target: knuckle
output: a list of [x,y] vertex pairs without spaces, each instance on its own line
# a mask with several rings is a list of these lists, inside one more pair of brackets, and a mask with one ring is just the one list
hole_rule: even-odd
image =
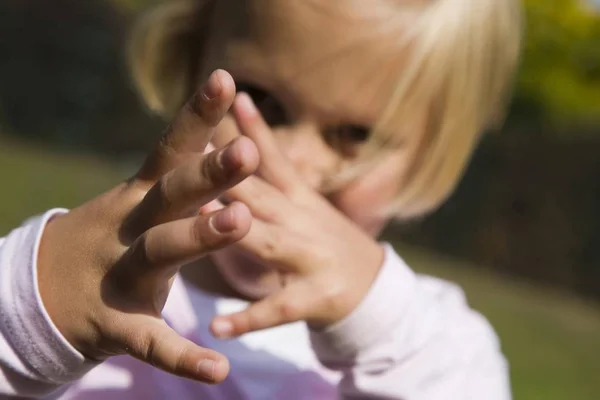
[[147,330],[141,329],[139,333],[134,333],[131,345],[131,349],[138,349],[134,355],[139,357],[152,366],[168,370],[175,374],[180,374],[183,372],[185,363],[185,346],[170,346],[168,357],[163,358],[164,353],[164,346],[168,345],[168,339],[162,335],[157,334],[152,330]]
[[282,187],[282,192],[289,198],[292,203],[297,205],[302,206],[306,205],[310,203],[308,198],[311,193],[305,189],[304,185],[293,184],[289,184]]
[[224,183],[225,177],[222,169],[219,164],[218,158],[220,155],[220,153],[214,151],[202,158],[201,163],[199,168],[201,185],[203,188],[208,187],[220,186]]
[[124,255],[125,256],[123,260],[126,266],[130,266],[132,268],[142,267],[145,269],[154,265],[156,260],[153,260],[151,254],[152,254],[149,237],[149,231],[146,231],[132,244]]
[[157,261],[153,255],[150,237],[150,233],[148,231],[143,233],[134,249],[136,253],[136,259],[142,266],[147,267],[151,267],[156,265]]
[[140,339],[143,352],[145,360],[152,366],[158,366],[157,348],[159,345],[158,340],[154,337],[150,335],[145,336]]
[[168,366],[172,371],[175,375],[183,375],[186,369],[185,366],[185,360],[186,350],[185,346],[180,346],[175,348],[173,354],[174,354],[173,361],[172,365]]
[[170,155],[175,152],[174,137],[174,128],[172,124],[169,124],[161,136],[158,142],[158,147],[161,153],[165,155]]
[[279,255],[282,243],[282,237],[281,233],[275,230],[271,230],[265,237],[258,249],[258,254],[260,258],[266,261],[273,261],[277,260]]
[[85,325],[87,336],[90,340],[85,343],[81,343],[80,349],[82,353],[87,355],[92,358],[97,359],[102,359],[109,357],[120,355],[125,353],[125,349],[118,339],[117,335],[118,329],[115,325],[114,321],[113,314],[105,310],[101,310],[89,316],[85,319],[86,325]]
[[301,319],[301,309],[299,305],[290,301],[284,301],[277,305],[277,313],[281,321],[287,323],[296,321]]
[[124,351],[131,356],[141,359],[153,365],[154,361],[156,358],[156,342],[154,338],[147,330],[141,327],[138,329],[127,329],[123,334],[123,341]]
[[156,185],[156,194],[161,208],[165,210],[169,210],[172,208],[174,200],[172,197],[171,188],[171,178],[172,174],[168,173],[159,180]]
[[255,208],[261,219],[267,222],[283,222],[288,216],[282,207],[272,206],[267,206],[273,204],[285,204],[284,200],[277,197],[278,193],[274,193],[251,177],[236,185],[236,191],[239,193],[243,193],[243,197],[249,199],[252,208]]
[[206,244],[207,240],[207,234],[206,236],[207,228],[204,218],[198,218],[191,226],[189,234],[191,241],[195,246],[200,247]]
[[263,215],[262,217],[265,221],[278,223],[276,222],[282,222],[281,214],[280,210],[270,209],[263,211]]

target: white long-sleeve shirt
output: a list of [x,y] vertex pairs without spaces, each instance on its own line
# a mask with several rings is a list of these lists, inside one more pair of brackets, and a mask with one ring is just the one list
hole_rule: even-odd
[[53,210],[40,217],[32,219],[0,241],[0,398],[110,399],[261,399],[310,400],[344,398],[423,400],[506,400],[511,398],[507,364],[501,352],[496,335],[485,319],[467,306],[462,291],[452,284],[433,278],[416,275],[389,245],[385,245],[385,262],[369,293],[355,311],[344,320],[321,333],[310,332],[304,323],[296,323],[246,335],[236,340],[220,341],[209,335],[208,326],[213,315],[240,310],[248,305],[243,301],[212,296],[198,290],[177,277],[164,310],[164,318],[179,333],[201,345],[217,350],[230,358],[231,374],[221,385],[210,386],[175,377],[127,356],[115,357],[99,365],[87,360],[62,337],[43,307],[37,284],[36,264],[39,241],[48,218],[61,210]]

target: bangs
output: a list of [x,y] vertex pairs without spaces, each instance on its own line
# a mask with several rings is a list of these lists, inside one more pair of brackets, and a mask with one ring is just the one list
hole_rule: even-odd
[[340,172],[332,181],[338,185],[358,177],[374,164],[381,153],[415,141],[411,135],[422,135],[408,163],[406,178],[394,202],[386,212],[405,219],[418,216],[434,209],[451,194],[458,182],[483,131],[501,126],[519,56],[521,33],[520,4],[515,0],[494,0],[462,1],[441,0],[433,2],[416,15],[408,31],[398,39],[397,52],[408,56],[388,104],[357,161]]

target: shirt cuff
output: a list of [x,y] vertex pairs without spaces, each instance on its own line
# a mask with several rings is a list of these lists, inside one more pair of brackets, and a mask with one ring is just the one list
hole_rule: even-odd
[[384,243],[385,257],[384,262],[373,284],[365,297],[353,312],[344,319],[322,331],[311,331],[311,339],[312,345],[319,359],[326,364],[350,364],[355,362],[360,354],[393,333],[401,321],[412,298],[417,279],[414,273],[396,253],[392,246]]
[[41,237],[48,222],[51,218],[69,212],[64,209],[52,209],[40,217],[31,219],[20,228],[12,232],[6,240],[3,246],[9,246],[7,255],[10,259],[9,267],[12,271],[12,293],[3,293],[8,302],[12,302],[12,316],[7,316],[14,333],[11,336],[14,348],[24,361],[32,370],[46,381],[58,384],[68,383],[78,379],[98,364],[98,362],[89,360],[76,350],[62,335],[53,323],[44,306],[39,292],[37,272],[38,253]]

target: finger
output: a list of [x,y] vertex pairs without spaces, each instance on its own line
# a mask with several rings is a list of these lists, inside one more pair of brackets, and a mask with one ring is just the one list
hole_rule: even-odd
[[247,205],[250,209],[254,217],[269,222],[281,222],[291,221],[295,214],[292,203],[280,191],[260,177],[256,176],[250,176],[239,184],[226,191],[222,198],[227,201],[240,201]]
[[198,213],[200,207],[217,198],[221,193],[237,184],[254,172],[258,164],[258,153],[251,139],[240,137],[223,149],[216,150],[206,155],[197,154],[190,161],[166,174],[153,186],[133,212],[127,223],[127,227],[136,237],[150,227],[158,224]]
[[214,200],[200,207],[198,213],[201,215],[206,215],[215,212],[224,208],[225,206],[217,199]]
[[190,100],[183,107],[167,129],[156,147],[146,160],[136,177],[139,181],[154,181],[158,179],[192,153],[203,152],[214,132],[214,128],[217,126],[232,104],[235,94],[235,84],[232,77],[226,72],[221,69],[213,72],[204,86],[194,94]]
[[302,184],[293,167],[281,152],[278,147],[272,134],[271,129],[261,116],[250,96],[246,93],[239,93],[236,97],[233,104],[234,114],[240,130],[243,135],[252,139],[255,143],[261,156],[261,161],[258,170],[260,176],[286,194],[290,191],[295,190]]
[[192,218],[182,219],[156,226],[147,231],[132,244],[122,260],[123,270],[127,270],[131,274],[135,274],[138,280],[140,274],[173,276],[179,266],[193,261],[212,251],[222,248],[238,241],[249,231],[252,219],[249,211],[245,205],[236,202],[217,212],[207,215],[199,215]]
[[144,321],[137,321],[124,335],[128,354],[153,366],[175,375],[206,383],[218,383],[223,381],[229,373],[229,363],[226,357],[212,350],[203,348],[182,337],[166,325],[165,321],[157,320],[152,320],[148,323],[144,317]]
[[254,219],[247,235],[238,242],[237,246],[257,259],[262,263],[273,266],[283,271],[303,275],[309,273],[317,265],[325,265],[329,262],[321,247],[315,246],[306,238],[282,226],[268,223],[257,219]]
[[240,312],[225,316],[215,317],[211,323],[210,328],[212,334],[218,338],[223,339],[233,338],[247,333],[308,319],[310,310],[314,308],[313,298],[310,287],[303,281],[297,281],[292,284],[281,291],[253,304],[246,309]]

